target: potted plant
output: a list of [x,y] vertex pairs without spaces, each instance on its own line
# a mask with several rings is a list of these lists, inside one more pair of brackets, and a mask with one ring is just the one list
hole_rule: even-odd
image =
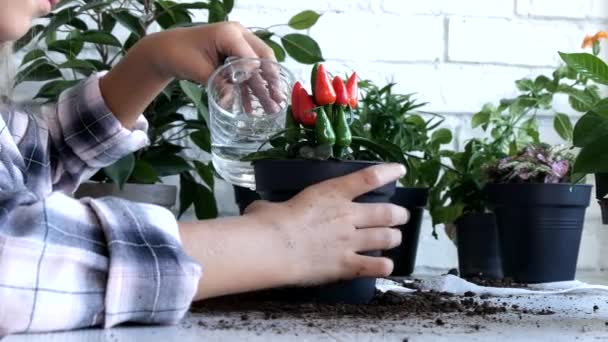
[[[399,148],[387,141],[369,139],[352,133],[350,123],[351,111],[358,107],[358,90],[356,74],[352,74],[346,84],[337,76],[332,80],[322,64],[313,67],[312,76],[313,91],[311,96],[298,81],[293,88],[291,104],[287,111],[285,129],[269,141],[273,148],[251,154],[245,159],[253,162],[255,172],[256,190],[262,199],[272,201],[285,201],[310,185],[332,178],[345,175],[384,161],[406,163]],[[295,299],[327,302],[368,303],[375,295],[375,278],[358,278],[323,286],[303,289],[289,289]],[[359,197],[355,201],[368,203],[389,202],[394,192],[395,184],[389,184]],[[379,251],[365,254],[379,256]]]
[[399,147],[402,153],[406,157],[408,173],[400,182],[402,186],[397,188],[391,201],[395,204],[405,207],[410,213],[410,219],[406,225],[397,228],[402,231],[402,242],[400,246],[389,251],[382,253],[393,260],[394,264],[393,276],[409,276],[414,270],[419,237],[424,210],[427,204],[429,190],[437,181],[441,169],[440,150],[442,145],[451,143],[452,139],[451,131],[445,128],[437,129],[445,119],[437,114],[419,111],[426,103],[419,102],[414,98],[414,94],[398,94],[393,91],[394,83],[379,87],[369,81],[362,81],[358,83],[362,91],[361,104],[355,111],[355,119],[352,125],[353,131],[358,135],[373,140],[386,140]]
[[534,105],[532,102],[524,102],[523,97],[502,101],[498,107],[487,103],[481,111],[473,115],[472,128],[480,127],[485,131],[490,133],[490,137],[470,139],[461,152],[448,151],[442,154],[451,161],[452,168],[446,168],[436,185],[431,191],[431,215],[434,225],[442,223],[446,225],[446,230],[457,246],[458,251],[460,275],[464,277],[478,277],[495,279],[503,277],[500,259],[498,233],[494,215],[489,212],[486,195],[483,190],[486,184],[483,174],[483,165],[512,154],[515,149],[528,143],[538,141],[538,131],[536,117],[528,115]]
[[[585,113],[577,122],[574,129],[572,142],[574,146],[581,148],[574,165],[574,172],[578,174],[594,174],[596,183],[596,198],[601,208],[603,224],[608,224],[608,179],[608,154],[606,150],[606,142],[608,142],[608,99],[597,97],[590,101]],[[604,85],[608,85],[608,64],[598,57],[600,50],[600,40],[608,38],[608,33],[601,31],[592,36],[587,36],[583,43],[583,48],[592,47],[592,53],[559,53],[566,65],[575,71],[579,79]]]
[[546,144],[533,144],[523,149],[514,156],[503,158],[488,164],[485,170],[488,182],[487,191],[489,205],[496,215],[500,236],[503,268],[505,275],[524,283],[536,283],[574,280],[586,207],[590,204],[591,185],[573,184],[573,176],[571,167],[574,157],[566,148],[550,146]]
[[[111,69],[129,50],[136,43],[158,27],[164,29],[202,24],[194,21],[195,15],[207,13],[207,23],[226,21],[234,6],[234,0],[216,0],[192,2],[177,2],[165,0],[133,1],[94,1],[67,0],[61,2],[53,12],[46,17],[47,23],[34,25],[28,34],[15,44],[16,49],[27,51],[22,60],[16,84],[40,80],[43,84],[35,97],[41,101],[55,102],[62,91],[94,73]],[[150,146],[124,158],[93,176],[94,183],[84,183],[76,192],[76,197],[113,195],[144,202],[151,202],[169,207],[175,203],[178,194],[180,215],[193,206],[198,219],[217,217],[217,208],[214,193],[214,171],[207,155],[211,150],[206,93],[203,86],[185,80],[172,82],[144,112],[149,124]],[[311,64],[323,60],[320,49],[315,41],[306,34],[292,33],[279,36],[273,30],[280,26],[287,26],[295,30],[305,30],[314,25],[321,15],[307,9],[290,18],[287,24],[264,28],[250,28],[273,49],[278,60],[283,62],[287,55],[299,62]],[[175,186],[162,184],[164,178],[170,176],[179,177],[179,193]]]
[[446,229],[458,246],[459,264],[461,275],[467,277],[483,275],[492,278],[501,278],[502,274],[498,242],[498,234],[493,213],[489,212],[486,195],[483,190],[487,181],[483,176],[483,165],[504,157],[512,156],[528,144],[540,142],[536,116],[538,112],[548,112],[554,115],[553,125],[559,136],[567,142],[572,141],[572,125],[568,115],[557,111],[552,107],[555,94],[566,94],[572,111],[583,112],[590,110],[600,99],[599,88],[568,64],[556,68],[550,76],[540,75],[533,79],[525,78],[514,81],[520,95],[514,98],[502,99],[498,105],[486,104],[481,111],[472,116],[472,128],[480,128],[489,133],[488,137],[469,140],[462,152],[449,152],[445,154],[452,162],[453,169],[446,169],[436,186],[431,192],[431,213],[433,224],[446,223]]

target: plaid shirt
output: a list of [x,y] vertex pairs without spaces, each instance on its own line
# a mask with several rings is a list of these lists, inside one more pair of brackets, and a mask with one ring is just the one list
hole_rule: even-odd
[[132,131],[125,129],[106,106],[101,95],[97,75],[63,93],[57,105],[52,107],[14,109],[0,106],[0,337],[11,333],[53,331],[101,325],[109,327],[125,322],[157,324],[174,324],[185,314],[196,290],[201,271],[200,266],[184,253],[181,247],[175,218],[167,209],[111,198],[75,200],[70,195],[79,183],[89,177],[98,169],[147,144],[147,123],[142,116]]

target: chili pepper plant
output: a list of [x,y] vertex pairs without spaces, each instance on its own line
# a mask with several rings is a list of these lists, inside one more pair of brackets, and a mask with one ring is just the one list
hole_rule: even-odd
[[[270,147],[249,155],[246,160],[253,162],[256,181],[256,190],[262,199],[272,201],[286,201],[310,185],[332,178],[342,176],[385,161],[406,163],[398,146],[387,141],[379,139],[371,139],[353,134],[351,128],[354,118],[354,110],[358,107],[359,95],[357,73],[352,73],[345,82],[338,76],[331,77],[323,65],[319,64],[313,67],[311,75],[312,92],[308,92],[301,82],[296,82],[292,90],[291,104],[288,108],[285,120],[285,129],[267,141]],[[373,298],[375,291],[375,278],[359,278],[318,287],[285,290],[293,300],[354,303],[367,303]],[[389,203],[395,191],[395,183],[374,190],[355,199],[356,202],[369,203]],[[366,253],[366,255],[380,256],[380,251]]]

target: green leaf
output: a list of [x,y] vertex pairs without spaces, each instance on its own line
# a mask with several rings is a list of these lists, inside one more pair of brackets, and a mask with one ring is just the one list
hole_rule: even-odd
[[598,83],[608,85],[608,65],[599,58],[587,53],[564,53],[560,52],[559,54],[564,62],[570,67],[575,70],[581,75],[586,77]]
[[[42,33],[42,37],[51,37],[50,41],[55,40],[52,38],[60,27],[66,24],[76,17],[75,13],[75,7],[70,7],[62,10],[53,15],[49,22],[44,29]],[[47,39],[47,44],[49,41]]]
[[50,64],[47,59],[37,59],[17,74],[16,79],[16,84],[28,81],[45,81],[62,77],[61,72],[55,66]]
[[123,46],[123,47],[125,51],[129,51],[139,40],[138,36],[132,33],[133,34],[130,34],[128,38],[125,42]]
[[149,163],[139,158],[135,163],[134,169],[131,177],[134,181],[138,183],[149,184],[154,184],[160,182],[161,180],[156,171]]
[[482,125],[484,125],[488,124],[490,117],[490,112],[481,111],[472,116],[471,125],[472,128],[476,128]]
[[179,156],[175,155],[163,155],[156,158],[151,158],[147,160],[157,173],[159,177],[163,177],[168,176],[179,174],[183,172],[188,171],[192,169],[192,167],[186,160]]
[[208,22],[211,23],[221,22],[226,20],[227,18],[227,14],[225,11],[224,6],[220,0],[210,0],[208,11],[209,12],[208,17]]
[[209,124],[209,117],[208,108],[204,105],[202,101],[203,95],[203,90],[198,84],[188,81],[183,80],[179,82],[179,84],[181,89],[194,104],[197,109],[199,114],[203,117],[206,123]]
[[561,113],[556,113],[554,120],[554,128],[561,138],[567,141],[571,141],[573,136],[573,129],[571,121],[568,115]]
[[88,27],[86,23],[82,20],[78,18],[73,18],[72,20],[67,23],[67,25],[71,26],[77,29],[85,31],[88,30]]
[[14,51],[16,51],[16,52],[20,50],[25,46],[29,44],[33,39],[37,38],[40,33],[44,31],[45,27],[46,26],[42,25],[38,24],[31,27],[25,35],[24,35],[18,40],[13,44]]
[[35,98],[43,98],[53,100],[57,100],[60,94],[67,89],[72,87],[80,82],[82,80],[57,80],[46,83],[39,90]]
[[91,30],[82,32],[80,36],[78,37],[81,41],[96,44],[102,45],[106,45],[118,47],[122,47],[121,43],[116,37],[109,33],[99,30]]
[[112,33],[116,25],[117,21],[114,16],[115,12],[105,12],[101,14],[102,18],[102,20],[101,29],[105,31],[105,32]]
[[209,130],[199,130],[190,134],[190,137],[193,142],[200,148],[204,151],[209,152],[210,152],[211,148],[211,145],[210,134]]
[[600,115],[604,116],[608,118],[608,98],[604,98],[595,104],[591,110],[592,111]]
[[197,161],[194,161],[195,167],[199,175],[211,190],[212,188],[213,190],[215,181],[214,178],[214,168],[212,163],[205,164],[201,162]]
[[214,195],[212,191],[206,187],[202,185],[197,183],[195,189],[194,207],[196,216],[198,220],[212,219],[216,217],[218,213]]
[[573,169],[574,173],[601,173],[608,172],[608,149],[605,147],[608,146],[608,134],[595,140],[581,149],[578,155]]
[[34,60],[44,57],[46,57],[46,55],[44,51],[40,49],[36,49],[27,53],[23,58],[21,65],[24,65]]
[[276,148],[266,149],[268,150],[257,151],[249,154],[243,157],[240,161],[247,162],[251,162],[259,160],[280,159],[285,159],[288,157],[287,153],[284,149]]
[[117,185],[122,189],[124,185],[130,177],[134,169],[135,163],[135,158],[133,154],[129,154],[116,162],[114,164],[104,168],[105,174]]
[[583,147],[592,144],[595,140],[602,139],[604,136],[608,136],[608,116],[603,116],[593,112],[590,112],[580,117],[575,126],[573,134],[573,144],[577,147]]
[[295,15],[289,20],[288,25],[292,28],[298,30],[304,30],[309,28],[316,24],[321,15],[315,11],[309,10],[305,10]]
[[223,0],[223,4],[224,12],[227,14],[229,14],[232,10],[234,7],[234,0]]
[[285,35],[281,40],[283,46],[289,55],[298,62],[304,64],[312,64],[324,61],[321,51],[317,43],[311,37],[301,34],[294,33]]
[[196,183],[193,178],[189,173],[185,172],[180,175],[180,182],[179,203],[180,201],[179,209],[178,218],[182,216],[184,212],[188,210],[189,207],[193,204],[196,193],[191,189],[194,189]]
[[60,69],[72,69],[79,72],[80,73],[87,76],[91,75],[93,72],[97,71],[96,66],[91,63],[87,61],[83,60],[73,59],[74,60],[69,60],[63,63],[58,66]]
[[135,35],[139,38],[144,37],[145,33],[144,27],[140,20],[126,10],[121,10],[123,11],[119,11],[111,13],[111,16],[123,26],[128,29],[131,33]]
[[64,40],[56,40],[51,42],[47,47],[48,50],[58,52],[64,54],[66,58],[71,59],[75,58],[79,55],[83,48],[83,41],[76,39],[68,39]]
[[258,30],[253,33],[258,37],[263,40],[267,40],[271,38],[274,34],[274,33],[264,29],[265,30]]
[[264,39],[264,41],[268,46],[272,48],[275,55],[276,60],[280,62],[281,62],[285,61],[286,55],[286,53],[282,46],[279,44],[270,39]]
[[452,140],[452,134],[450,130],[446,128],[442,128],[433,132],[431,139],[431,143],[441,145],[445,144],[449,144]]
[[515,82],[517,89],[521,91],[530,91],[534,89],[534,82],[530,79],[523,79],[515,81]]

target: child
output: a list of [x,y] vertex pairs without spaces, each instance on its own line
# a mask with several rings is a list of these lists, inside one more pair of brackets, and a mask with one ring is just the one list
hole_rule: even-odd
[[[183,316],[192,301],[222,295],[277,286],[314,284],[361,276],[387,276],[393,269],[389,259],[361,255],[356,252],[391,248],[400,244],[400,231],[388,227],[406,223],[408,216],[407,210],[388,204],[360,204],[351,202],[357,196],[403,176],[405,169],[398,165],[377,166],[311,187],[289,201],[282,203],[255,202],[242,217],[193,222],[177,222],[169,211],[156,206],[134,203],[116,198],[74,200],[69,193],[98,169],[147,144],[146,121],[140,114],[173,78],[189,79],[205,83],[213,70],[228,56],[274,59],[273,52],[261,40],[237,23],[220,23],[153,34],[144,39],[110,72],[94,76],[62,94],[57,104],[34,112],[34,108],[18,108],[9,102],[0,106],[0,338],[10,333],[52,331],[102,325],[108,328],[127,321],[154,324],[174,324]],[[33,18],[48,13],[59,0],[0,0],[0,44],[6,46],[27,32]],[[5,65],[9,56],[3,56],[0,65]]]

